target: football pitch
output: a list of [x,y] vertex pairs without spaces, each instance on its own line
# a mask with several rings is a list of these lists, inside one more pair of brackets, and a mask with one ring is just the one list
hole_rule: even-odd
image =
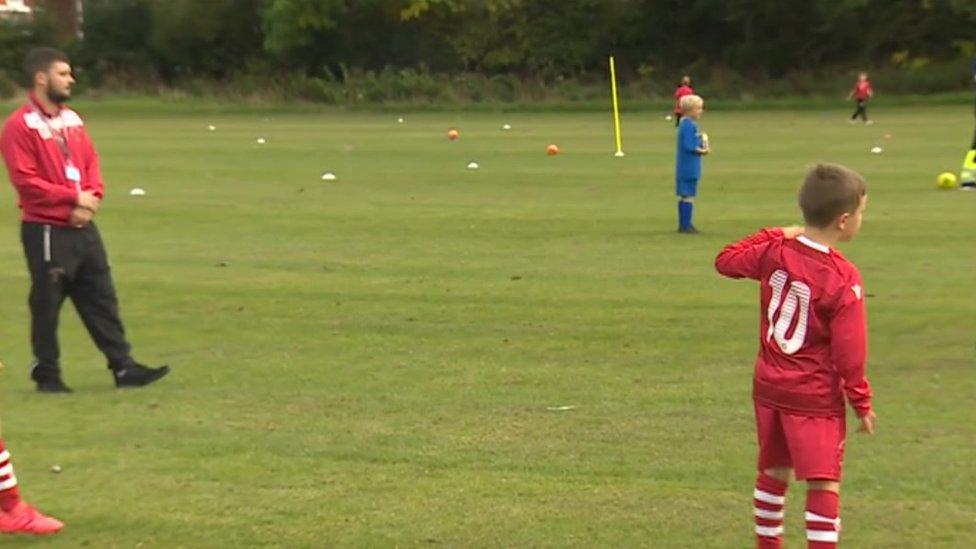
[[[69,303],[61,327],[64,376],[74,395],[36,395],[28,379],[28,286],[13,191],[5,181],[0,210],[0,319],[0,416],[25,498],[68,524],[64,532],[50,539],[0,538],[0,547],[717,547],[751,547],[755,440],[750,394],[759,313],[756,283],[720,279],[711,263],[723,245],[763,226],[799,223],[795,193],[806,168],[817,161],[839,162],[862,172],[869,184],[869,203],[860,237],[841,248],[864,275],[869,319],[869,367],[880,425],[876,437],[849,434],[841,506],[846,547],[976,547],[976,193],[936,190],[935,174],[958,170],[972,131],[972,106],[874,108],[875,126],[847,125],[848,111],[706,111],[701,124],[712,140],[694,216],[702,235],[677,235],[673,190],[674,128],[660,113],[623,112],[625,158],[614,159],[610,113],[556,114],[445,113],[391,114],[243,109],[236,112],[146,104],[80,103],[100,155],[109,193],[97,220],[109,251],[128,334],[140,361],[173,365],[171,376],[147,389],[118,391]],[[786,544],[803,545],[803,486],[793,483],[786,508]],[[461,130],[458,142],[444,137],[451,126]],[[562,154],[546,156],[547,144],[558,143]]]

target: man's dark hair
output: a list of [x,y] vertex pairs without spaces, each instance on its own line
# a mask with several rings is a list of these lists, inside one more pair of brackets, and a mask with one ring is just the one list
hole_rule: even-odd
[[44,47],[38,47],[30,50],[25,57],[23,68],[24,69],[26,86],[30,89],[33,85],[35,75],[39,72],[45,72],[56,62],[61,62],[70,63],[68,56],[63,52],[54,48]]
[[828,164],[819,164],[809,171],[799,193],[799,204],[806,222],[810,225],[822,228],[827,226],[843,213],[853,213],[859,208],[861,197],[867,194],[866,182],[859,174],[843,166]]

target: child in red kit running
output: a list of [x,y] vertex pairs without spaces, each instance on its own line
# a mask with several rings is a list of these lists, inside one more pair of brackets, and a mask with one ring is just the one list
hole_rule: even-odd
[[866,322],[863,285],[857,268],[833,248],[837,243],[851,240],[859,231],[867,198],[866,185],[861,175],[837,165],[818,165],[808,173],[798,195],[806,226],[766,229],[724,248],[715,259],[717,271],[730,278],[750,278],[760,282],[760,347],[755,367],[753,395],[759,445],[758,476],[754,493],[755,531],[759,548],[781,548],[785,495],[791,474],[807,483],[805,522],[808,547],[820,549],[836,548],[840,536],[839,490],[846,432],[845,397],[860,419],[859,430],[873,435],[876,418],[871,406],[871,389],[865,374],[866,350]]
[[675,127],[678,127],[681,120],[684,114],[681,105],[681,99],[686,96],[695,94],[695,92],[691,86],[691,81],[690,76],[683,76],[680,84],[676,89],[673,95],[675,100],[673,111],[673,115],[675,120]]
[[859,115],[865,124],[872,124],[868,119],[866,107],[868,102],[873,96],[873,89],[866,73],[861,71],[854,86],[848,95],[848,99],[855,99],[857,103],[857,107],[850,120],[851,125],[854,123]]

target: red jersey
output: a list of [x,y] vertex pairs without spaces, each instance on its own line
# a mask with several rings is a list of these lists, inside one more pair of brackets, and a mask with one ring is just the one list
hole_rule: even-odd
[[675,104],[674,107],[674,113],[678,114],[682,113],[680,105],[680,101],[682,97],[689,95],[693,95],[695,93],[691,86],[685,85],[680,85],[674,93]]
[[87,190],[102,199],[104,189],[97,154],[85,130],[83,122],[79,115],[69,108],[63,107],[55,114],[45,113],[32,95],[28,103],[14,112],[7,120],[0,135],[0,149],[8,171],[10,180],[18,194],[23,221],[50,224],[67,227],[70,214],[76,205],[79,192]]
[[726,277],[758,279],[761,289],[760,347],[755,367],[753,397],[757,402],[790,413],[812,416],[844,415],[844,395],[860,417],[871,411],[871,389],[865,374],[866,348],[866,321],[863,286],[858,270],[838,252],[802,236],[787,240],[780,229],[766,229],[722,249],[715,261],[716,269]]
[[873,89],[869,80],[860,81],[859,79],[855,84],[851,93],[856,100],[863,101],[869,99],[873,94]]

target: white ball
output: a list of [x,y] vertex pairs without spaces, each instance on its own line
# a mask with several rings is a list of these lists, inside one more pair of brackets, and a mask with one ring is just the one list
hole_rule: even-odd
[[404,124],[404,118],[401,117],[397,119],[397,122],[402,124],[403,122]]
[[507,131],[512,129],[512,127],[511,125],[506,123],[502,127],[502,129]]
[[129,194],[132,196],[144,196],[146,193],[143,189],[139,188],[135,188],[131,189]]
[[672,116],[671,115],[667,115],[666,117],[665,115],[665,120],[670,121],[672,120]]
[[209,125],[208,128],[209,131],[215,131],[216,129],[217,128],[213,125]]
[[321,177],[322,180],[327,181],[334,181],[337,179],[336,175],[331,172],[325,172]]
[[470,169],[474,170],[479,168],[479,164],[477,162],[471,161],[467,166],[468,169]]
[[871,153],[876,154],[881,154],[883,151],[882,147],[876,146],[871,149]]
[[266,142],[265,138],[259,138],[256,140],[257,144],[265,144]]

